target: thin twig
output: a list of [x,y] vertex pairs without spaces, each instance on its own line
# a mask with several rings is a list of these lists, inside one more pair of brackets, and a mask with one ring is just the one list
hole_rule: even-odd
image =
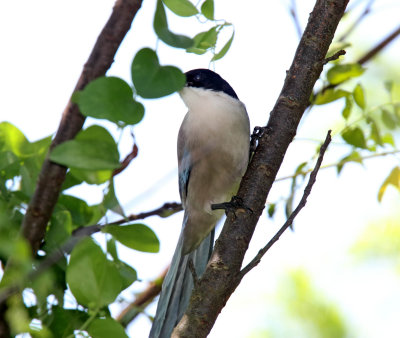
[[292,17],[295,28],[299,39],[302,37],[302,29],[299,20],[297,11],[296,0],[291,0],[291,4],[289,10],[289,12]]
[[[395,151],[391,151],[373,154],[362,157],[359,158],[360,161],[383,156],[392,155],[400,153],[400,150],[393,150]],[[286,176],[280,177],[275,180],[275,182],[282,181],[289,179],[291,179],[298,176],[302,176],[306,175],[312,171],[312,169],[307,170],[299,172],[293,175]],[[320,167],[322,168],[319,169],[325,169],[329,168],[336,167],[340,164],[344,164],[350,162],[355,162],[355,159],[347,158],[349,159],[344,159],[339,162],[335,163],[328,164]]]
[[356,62],[360,64],[361,65],[372,59],[375,56],[389,44],[400,35],[400,26],[398,26],[395,30],[379,43],[362,57]]
[[341,56],[346,54],[346,51],[344,50],[340,50],[331,56],[326,58],[322,61],[323,65],[327,64],[328,62],[336,60]]
[[137,157],[138,152],[138,148],[136,144],[134,142],[132,150],[125,158],[121,163],[121,166],[113,171],[112,174],[113,177],[119,174],[128,167],[128,166],[133,159]]
[[274,243],[278,241],[280,237],[292,224],[295,218],[304,206],[306,205],[307,199],[311,192],[313,186],[316,180],[316,177],[321,165],[326,150],[328,146],[331,141],[331,131],[329,130],[325,140],[323,144],[320,149],[319,157],[313,170],[310,175],[310,177],[306,187],[305,187],[303,195],[298,205],[280,229],[270,241],[258,253],[248,265],[240,271],[239,275],[239,279],[240,279],[256,266],[258,265],[262,258],[268,250],[272,247]]
[[375,0],[369,0],[367,4],[362,12],[359,16],[347,30],[338,40],[340,42],[344,41],[357,27],[367,16],[367,15],[371,13],[371,8]]
[[161,286],[169,268],[168,266],[154,281],[150,282],[146,289],[135,297],[135,300],[126,306],[116,317],[116,319],[122,326],[127,327],[129,323],[133,321],[144,309],[147,305],[151,303],[155,297],[159,294],[161,290]]

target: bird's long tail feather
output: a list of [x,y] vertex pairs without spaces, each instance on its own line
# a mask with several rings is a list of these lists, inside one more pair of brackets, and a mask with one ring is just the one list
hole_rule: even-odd
[[[214,229],[210,234],[205,238],[198,248],[189,254],[182,256],[181,252],[182,248],[183,237],[181,233],[171,264],[170,268],[166,276],[162,286],[162,290],[152,328],[150,332],[149,338],[169,338],[174,328],[181,319],[187,308],[193,288],[193,277],[189,267],[189,260],[192,259],[196,272],[199,277],[203,274],[212,251],[214,240]],[[186,221],[186,217],[184,217],[184,222]]]

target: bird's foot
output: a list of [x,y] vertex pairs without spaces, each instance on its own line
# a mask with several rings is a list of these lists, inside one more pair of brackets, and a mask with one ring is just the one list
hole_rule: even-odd
[[252,213],[253,212],[251,209],[244,205],[243,199],[237,196],[233,196],[230,202],[225,202],[216,204],[212,204],[211,207],[212,210],[217,210],[221,209],[225,210],[227,216],[229,212],[233,213],[236,218],[236,211],[239,209],[244,209]]

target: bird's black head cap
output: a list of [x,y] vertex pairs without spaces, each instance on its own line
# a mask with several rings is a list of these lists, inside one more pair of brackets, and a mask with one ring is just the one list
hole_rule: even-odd
[[214,72],[208,69],[195,69],[189,71],[185,73],[186,77],[186,86],[191,87],[202,88],[214,91],[218,91],[223,92],[228,95],[238,100],[238,97],[233,89],[228,82],[224,80],[221,76]]

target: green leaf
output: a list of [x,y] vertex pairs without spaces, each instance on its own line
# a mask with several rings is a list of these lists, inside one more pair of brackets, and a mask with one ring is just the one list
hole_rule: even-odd
[[394,115],[386,109],[382,108],[381,110],[381,114],[382,120],[384,124],[388,129],[393,130],[396,128],[396,120]]
[[123,210],[115,194],[114,184],[114,180],[110,180],[107,193],[104,197],[103,204],[104,205],[106,209],[111,210],[116,213],[124,217],[125,215]]
[[358,127],[354,127],[356,128],[347,128],[342,134],[342,138],[343,138],[345,142],[356,147],[367,149],[366,141],[364,135],[363,131]]
[[64,210],[68,211],[71,215],[72,219],[72,223],[77,226],[81,226],[88,225],[93,218],[94,214],[94,207],[90,207],[85,201],[76,197],[64,194],[62,194],[59,198],[57,205],[58,210]]
[[12,152],[7,150],[8,151],[4,151],[0,152],[0,177],[1,177],[6,180],[12,178],[16,176],[20,173],[20,165],[18,157]]
[[180,16],[185,17],[189,17],[198,14],[198,11],[196,7],[188,0],[163,0],[163,2],[171,11]]
[[84,181],[89,184],[94,184],[98,185],[107,182],[112,176],[112,170],[90,170],[71,168],[69,172],[76,180],[76,182],[82,182]]
[[353,151],[348,155],[342,158],[339,162],[337,166],[337,174],[340,174],[343,168],[346,163],[353,162],[358,163],[362,165],[363,164],[362,159],[362,158],[358,152],[357,151]]
[[345,106],[342,111],[342,114],[343,118],[347,120],[349,117],[350,116],[353,104],[353,102],[351,96],[347,95],[345,101]]
[[62,186],[62,191],[66,190],[74,186],[79,185],[84,182],[82,181],[84,180],[76,178],[75,176],[71,174],[71,170],[67,172],[64,182]]
[[60,306],[54,306],[54,304],[51,308],[51,313],[48,314],[48,316],[44,316],[43,320],[43,324],[50,329],[53,334],[53,337],[65,338],[71,335],[73,336],[74,330],[77,330],[88,320],[89,316],[86,312],[78,310],[72,309],[65,309]]
[[391,185],[400,190],[400,167],[396,167],[392,169],[392,170],[381,186],[378,193],[378,200],[380,203],[382,199],[384,194],[385,193],[388,186]]
[[269,204],[267,212],[268,212],[268,216],[271,218],[273,217],[276,209],[276,204],[274,203],[270,203],[272,204]]
[[214,20],[214,0],[205,0],[201,7],[201,12],[206,18],[210,20]]
[[158,37],[165,43],[173,47],[187,49],[193,45],[193,40],[187,36],[175,34],[169,30],[168,25],[167,19],[163,3],[161,0],[157,0],[157,5],[154,18],[153,25],[155,31]]
[[370,138],[377,144],[381,146],[383,146],[383,142],[382,139],[378,125],[374,119],[370,117],[368,117],[367,120],[371,127]]
[[92,126],[80,132],[79,132],[75,139],[63,143],[54,148],[50,155],[50,160],[63,165],[73,168],[92,170],[111,170],[120,166],[118,149],[114,140],[107,130],[99,126]]
[[12,124],[8,122],[0,122],[0,152],[6,151],[10,151],[20,158],[24,159],[28,157],[35,156],[39,156],[44,157],[51,142],[51,136],[42,139],[35,142],[30,143],[21,131],[16,127]]
[[183,88],[186,81],[185,75],[177,68],[172,66],[161,66],[156,53],[152,49],[144,48],[137,53],[132,63],[131,72],[132,70],[132,79],[138,94],[143,97],[148,98],[157,98],[171,94]]
[[357,77],[361,75],[362,75],[365,70],[362,66],[357,63],[353,63],[355,64],[342,64],[336,65],[329,69],[327,73],[327,78],[330,83],[335,85],[343,82],[351,78]]
[[199,54],[203,54],[209,49],[215,47],[217,40],[218,35],[217,26],[216,26],[214,27],[213,27],[209,30],[205,32],[198,33],[194,38],[194,45],[190,48],[187,49],[187,52]]
[[100,319],[98,318],[94,319],[90,324],[87,329],[87,333],[88,332],[92,338],[129,338],[121,324],[112,318],[108,318]]
[[119,260],[115,261],[114,262],[114,263],[118,270],[122,283],[122,285],[124,289],[130,286],[131,284],[137,280],[137,271],[127,264]]
[[89,83],[82,91],[78,92],[73,95],[73,101],[77,103],[83,115],[101,119],[106,119],[115,123],[136,124],[141,121],[144,115],[144,108],[142,104],[134,100],[132,88],[122,79],[115,77],[100,77]]
[[400,82],[386,81],[384,84],[385,88],[388,92],[390,96],[391,101],[393,102],[400,101]]
[[319,105],[321,105],[332,102],[341,98],[344,97],[348,96],[349,92],[346,91],[341,89],[336,90],[330,88],[325,90],[321,93],[317,95],[314,104]]
[[98,309],[113,302],[120,292],[124,289],[122,280],[119,277],[119,272],[114,263],[108,260],[106,256],[99,246],[95,244],[91,238],[86,238],[79,243],[72,251],[66,274],[67,282],[71,291],[79,303],[93,309]]
[[365,97],[363,89],[361,85],[359,83],[355,88],[353,92],[353,96],[356,103],[361,109],[365,109],[366,105],[365,101]]
[[394,147],[396,146],[395,143],[393,136],[391,133],[387,133],[382,136],[382,142],[385,144],[389,144]]
[[235,32],[232,32],[232,36],[231,37],[223,47],[217,54],[215,54],[211,61],[216,61],[222,58],[223,58],[230,48],[232,44],[234,37]]
[[66,210],[62,210],[54,213],[51,218],[50,226],[46,233],[45,242],[43,249],[47,252],[51,252],[56,249],[58,249],[61,245],[65,243],[70,236],[72,231],[72,220],[71,213]]
[[307,163],[308,162],[303,162],[299,164],[295,170],[295,174],[296,176],[301,174],[304,178],[305,174],[303,173],[302,172],[305,167],[306,167]]
[[115,262],[119,261],[118,253],[116,245],[116,242],[114,238],[112,237],[110,237],[107,241],[107,252],[110,254],[114,261]]
[[159,241],[157,237],[153,231],[148,227],[146,225],[137,223],[138,224],[124,225],[126,226],[110,225],[105,227],[102,231],[110,234],[114,236],[114,238],[122,244],[130,248],[140,251],[146,252],[150,252],[154,253],[159,251]]

